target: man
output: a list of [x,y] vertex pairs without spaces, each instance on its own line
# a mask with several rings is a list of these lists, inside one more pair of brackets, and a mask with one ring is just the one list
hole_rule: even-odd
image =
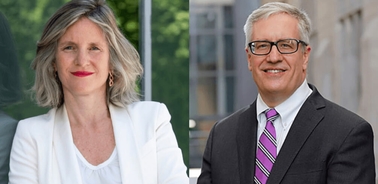
[[13,137],[16,130],[17,125],[18,121],[13,119],[2,111],[0,109],[0,184],[8,184],[9,163],[11,146],[12,146]]
[[21,90],[19,78],[19,70],[15,47],[12,38],[9,25],[7,20],[5,16],[0,12],[0,77],[0,184],[8,184],[9,161],[10,157],[10,152],[14,135],[15,133],[18,121],[12,118],[4,112],[1,109],[20,100],[21,98]]
[[275,2],[266,4],[256,10],[249,16],[244,29],[246,36],[246,50],[248,61],[248,67],[258,88],[258,95],[256,100],[249,106],[216,123],[210,133],[204,154],[201,174],[198,180],[198,184],[247,184],[251,183],[286,184],[311,184],[315,183],[342,184],[352,183],[365,184],[375,183],[375,171],[373,147],[373,134],[371,126],[365,120],[351,112],[323,98],[314,86],[306,82],[306,74],[311,48],[309,44],[310,26],[310,21],[307,14],[288,4]]

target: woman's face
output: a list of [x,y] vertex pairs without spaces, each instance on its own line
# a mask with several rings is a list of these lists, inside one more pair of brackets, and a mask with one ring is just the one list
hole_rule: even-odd
[[106,83],[110,69],[109,64],[109,47],[104,34],[100,27],[87,18],[81,18],[67,29],[64,35],[59,39],[56,54],[56,62],[54,65],[55,69],[58,73],[59,78],[62,84],[63,90],[65,97],[71,96],[75,97],[93,95],[106,95]]

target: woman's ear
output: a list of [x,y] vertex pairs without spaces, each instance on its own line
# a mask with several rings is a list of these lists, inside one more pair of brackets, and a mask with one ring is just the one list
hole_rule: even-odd
[[57,73],[57,68],[55,60],[53,63],[52,61],[52,65],[55,73],[56,71]]

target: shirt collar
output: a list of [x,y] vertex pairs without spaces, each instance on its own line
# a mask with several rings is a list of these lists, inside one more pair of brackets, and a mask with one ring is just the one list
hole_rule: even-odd
[[[283,127],[286,127],[288,123],[290,123],[293,121],[302,105],[306,100],[307,98],[312,92],[311,88],[307,85],[307,80],[305,79],[304,81],[290,97],[280,104],[278,106],[274,107],[276,111],[280,114],[280,118],[282,119]],[[266,104],[262,99],[259,93],[256,102],[256,108],[257,118],[259,118],[261,114],[262,113],[267,109],[269,108]]]

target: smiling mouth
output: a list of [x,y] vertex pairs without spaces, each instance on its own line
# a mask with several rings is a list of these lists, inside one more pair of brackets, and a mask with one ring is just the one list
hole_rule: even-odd
[[72,74],[78,77],[83,77],[88,76],[93,74],[93,72],[79,71],[75,72],[72,72]]
[[264,72],[269,73],[278,73],[283,72],[286,70],[281,70],[276,69],[272,70],[264,70]]

